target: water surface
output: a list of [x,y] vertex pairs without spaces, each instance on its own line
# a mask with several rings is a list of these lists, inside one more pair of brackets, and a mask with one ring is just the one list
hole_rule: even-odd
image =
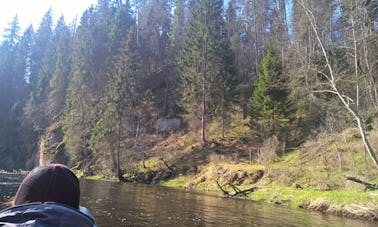
[[82,203],[94,212],[97,221],[100,226],[218,226],[236,227],[245,226],[319,226],[378,226],[376,223],[347,219],[330,215],[325,215],[318,212],[313,212],[297,208],[289,208],[285,206],[253,202],[248,200],[238,199],[223,198],[206,193],[188,191],[163,187],[147,185],[116,183],[118,182],[106,182],[90,181],[82,181],[83,196],[82,197]]
[[[313,212],[297,208],[290,208],[285,206],[253,202],[248,200],[238,199],[222,198],[211,194],[199,192],[193,192],[182,190],[156,186],[101,181],[81,180],[81,186],[82,192],[81,203],[92,211],[99,226],[210,226],[219,227],[224,226],[229,227],[252,226],[272,226],[276,227],[285,226],[328,226],[332,227],[343,226],[363,226],[370,227],[377,226],[377,223],[343,218],[330,215],[325,215],[318,212]],[[5,180],[0,178],[0,201],[6,201],[14,195],[17,189],[19,181]]]

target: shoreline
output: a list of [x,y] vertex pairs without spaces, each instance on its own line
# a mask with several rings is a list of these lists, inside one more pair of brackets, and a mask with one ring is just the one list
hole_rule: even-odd
[[[378,198],[378,191],[347,190],[325,191],[314,189],[297,189],[280,186],[276,186],[262,187],[251,193],[246,196],[239,196],[235,197],[221,195],[222,191],[214,188],[191,188],[185,187],[190,181],[180,180],[180,177],[176,177],[158,184],[149,183],[148,185],[157,185],[165,187],[172,188],[209,193],[216,195],[220,197],[225,197],[233,199],[245,199],[253,201],[291,207],[293,206],[298,208],[351,219],[355,219],[372,222],[378,222],[378,207],[371,199],[375,197]],[[109,180],[113,181],[115,179],[106,179],[99,176],[91,176],[82,178],[92,180]],[[129,182],[123,182],[128,183],[146,184],[147,183]],[[246,188],[244,185],[242,189]],[[181,176],[185,178],[187,176]]]
[[[286,187],[272,186],[273,187],[260,188],[244,197],[240,197],[253,201],[274,204],[288,206],[294,206],[299,208],[337,216],[345,218],[356,219],[374,222],[378,222],[378,206],[371,202],[370,198],[374,197],[378,197],[378,191],[341,190],[337,191],[298,190]],[[365,202],[351,200],[348,202],[334,202],[343,194],[347,197],[357,198],[354,196],[358,196]],[[217,194],[222,197],[220,190],[200,190],[196,189],[197,190]],[[179,187],[161,184],[159,185],[170,187],[177,188]],[[321,196],[314,195],[314,192],[319,195]],[[231,198],[240,198],[238,197],[228,197]],[[307,197],[310,193],[312,196]],[[186,188],[182,186],[181,188]]]

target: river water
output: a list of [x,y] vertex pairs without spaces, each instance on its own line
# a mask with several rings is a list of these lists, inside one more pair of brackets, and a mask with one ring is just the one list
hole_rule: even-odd
[[[276,227],[285,226],[328,226],[332,227],[357,226],[364,226],[368,227],[377,226],[377,223],[347,219],[305,210],[297,208],[290,208],[285,206],[253,202],[248,200],[223,198],[207,193],[188,191],[157,186],[101,181],[81,180],[81,187],[82,192],[81,201],[82,205],[86,207],[92,211],[99,226],[189,226],[213,226],[220,227],[224,226],[228,227],[255,226],[272,226]],[[16,191],[18,186],[17,182],[13,181],[3,182],[0,182],[0,201],[8,200]]]

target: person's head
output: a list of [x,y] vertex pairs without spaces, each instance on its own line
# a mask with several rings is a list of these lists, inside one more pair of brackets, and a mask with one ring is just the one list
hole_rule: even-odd
[[55,202],[70,206],[76,209],[79,209],[80,197],[80,191],[79,180],[69,168],[60,164],[49,164],[51,165],[41,166],[34,169],[26,176],[19,187],[14,200],[14,205],[19,205],[36,202]]

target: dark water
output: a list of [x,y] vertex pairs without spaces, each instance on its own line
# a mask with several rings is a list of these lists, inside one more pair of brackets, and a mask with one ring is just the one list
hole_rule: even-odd
[[[368,227],[373,226],[377,226],[377,223],[346,219],[300,209],[276,205],[259,203],[245,200],[222,198],[204,193],[200,193],[155,186],[99,181],[82,180],[81,184],[82,190],[82,204],[91,210],[99,226],[215,226],[219,227],[224,226],[228,227],[251,226],[296,226],[300,227],[305,226],[364,226]],[[0,200],[4,201],[14,194],[17,189],[17,185],[13,182],[4,182],[0,184]]]

